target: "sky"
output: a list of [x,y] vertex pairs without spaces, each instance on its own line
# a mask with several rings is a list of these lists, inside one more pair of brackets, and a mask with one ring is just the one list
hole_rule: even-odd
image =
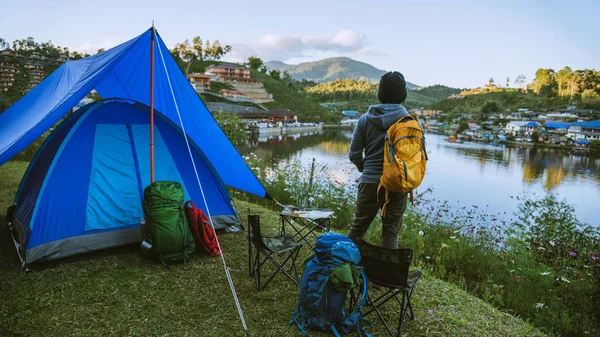
[[94,1],[84,0],[0,0],[0,37],[10,41],[31,36],[38,42],[50,42],[70,49],[94,53],[100,48],[108,49],[141,34],[155,22],[155,26],[168,47],[199,35],[203,40],[218,41],[233,47],[224,60],[242,62],[252,54],[266,61],[277,60],[292,64],[337,56],[346,56],[388,71],[395,70],[403,73],[407,81],[423,86],[442,84],[459,88],[482,87],[491,77],[504,87],[508,76],[512,87],[517,76],[523,73],[528,83],[533,79],[538,68],[551,68],[557,71],[566,66],[576,69],[600,69],[600,0],[544,1],[468,1],[464,0],[450,1],[307,1],[286,3],[282,1],[243,1],[231,0],[222,3],[211,1],[147,0],[143,1],[117,0]]

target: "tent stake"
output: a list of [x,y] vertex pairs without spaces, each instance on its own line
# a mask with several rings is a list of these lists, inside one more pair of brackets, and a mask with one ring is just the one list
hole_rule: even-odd
[[151,183],[155,182],[154,181],[154,120],[154,33],[155,35],[154,26],[154,21],[152,25],[151,42],[151,52],[150,87],[150,175]]

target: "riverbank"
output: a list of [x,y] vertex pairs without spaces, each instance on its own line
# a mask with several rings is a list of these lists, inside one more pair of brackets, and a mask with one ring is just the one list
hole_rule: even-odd
[[[532,148],[537,148],[554,149],[561,150],[566,152],[582,154],[591,154],[590,147],[557,144],[541,142],[514,141],[506,140],[493,140],[493,141],[482,139],[472,139],[466,140],[464,139],[448,140],[450,138],[445,138],[447,142],[452,143],[475,143],[495,145],[495,146],[502,145],[513,147]],[[428,133],[436,134],[438,135],[447,137],[444,133],[440,133],[434,132],[429,131]]]
[[[254,280],[248,277],[246,236],[242,233],[222,235],[221,243],[243,310],[249,332],[243,332],[219,258],[196,257],[186,265],[178,265],[167,268],[141,258],[136,247],[110,251],[62,262],[46,269],[20,274],[13,246],[5,227],[0,227],[0,290],[4,297],[0,304],[0,335],[55,335],[146,336],[150,335],[207,336],[291,336],[299,334],[298,328],[287,324],[297,304],[297,288],[280,275],[262,292],[256,292]],[[546,336],[520,319],[498,310],[481,300],[467,294],[457,286],[439,280],[426,271],[415,291],[412,302],[416,319],[405,324],[402,332],[411,336],[449,335],[468,336]],[[0,176],[7,177],[0,182],[0,214],[3,218],[27,165],[23,162],[9,162],[0,167]],[[246,210],[260,214],[265,235],[276,233],[280,225],[278,212],[238,199],[239,210],[245,214]],[[385,328],[375,316],[369,316],[372,326],[368,331],[374,334],[385,334]],[[387,305],[383,315],[394,315],[394,305]],[[305,248],[300,255],[300,261],[310,252]],[[311,333],[313,336],[324,336],[328,334]]]
[[[513,215],[490,211],[489,205],[481,207],[465,201],[461,194],[454,193],[451,199],[432,198],[429,190],[425,186],[416,196],[415,205],[409,204],[404,218],[400,241],[401,247],[413,248],[414,259],[438,278],[451,282],[505,311],[526,319],[549,333],[564,336],[600,335],[600,242],[600,233],[597,227],[579,221],[572,206],[554,194],[540,196],[530,192],[515,195],[516,206]],[[356,185],[339,181],[338,167],[327,168],[328,163],[320,159],[314,169],[314,180],[311,167],[296,161],[278,163],[268,158],[263,160],[252,154],[246,159],[271,195],[277,200],[285,204],[303,205],[310,201],[313,207],[331,207],[335,211],[333,225],[344,229],[352,221],[356,200]],[[368,240],[378,244],[381,222],[378,216],[368,234]],[[439,145],[432,142],[430,159],[440,155]],[[510,152],[487,151],[491,156],[510,156]],[[456,151],[472,152],[473,146],[452,147]],[[467,161],[461,161],[462,174],[468,174]],[[526,174],[531,177],[538,168],[532,167]],[[476,154],[478,161],[485,159],[485,151],[483,156]],[[521,158],[529,156],[524,152],[515,156]],[[436,166],[427,167],[434,173]],[[441,158],[445,164],[449,158]],[[462,185],[459,190],[468,188]]]
[[308,126],[286,127],[277,126],[275,127],[253,128],[249,130],[251,134],[253,133],[263,135],[289,134],[293,133],[314,132],[323,131],[323,125],[318,125],[316,126]]

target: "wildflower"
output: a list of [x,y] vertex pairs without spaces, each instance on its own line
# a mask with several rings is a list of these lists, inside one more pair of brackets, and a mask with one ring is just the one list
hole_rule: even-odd
[[541,309],[545,307],[545,303],[537,303],[536,306],[537,309]]
[[423,232],[422,230],[417,233],[421,236],[425,235],[424,234],[424,230]]
[[431,259],[431,257],[430,256],[426,256],[426,259]]
[[550,274],[550,272],[544,272],[540,273],[540,274],[545,276]]
[[572,267],[568,266],[567,265],[566,270],[571,271],[572,269]]
[[513,270],[510,270],[509,273],[511,273],[515,272],[514,268]]
[[576,257],[577,255],[577,253],[572,251],[570,253],[571,258],[572,257]]
[[551,240],[550,243],[551,246],[555,246],[556,244],[555,240]]
[[308,200],[311,202],[312,202],[316,199],[315,198],[311,196]]
[[569,283],[571,282],[567,279],[561,276],[560,280],[565,282]]
[[452,239],[455,239],[457,237],[455,236],[452,236],[448,238]]

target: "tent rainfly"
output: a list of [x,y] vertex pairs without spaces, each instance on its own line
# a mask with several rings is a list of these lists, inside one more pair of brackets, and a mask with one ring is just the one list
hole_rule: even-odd
[[[22,181],[15,199],[15,219],[22,256],[27,264],[39,260],[49,260],[94,250],[140,241],[139,221],[143,214],[141,207],[142,189],[149,184],[149,127],[151,43],[152,28],[144,33],[105,52],[79,60],[66,62],[26,95],[0,115],[0,166],[12,158],[57,123],[94,88],[101,97],[113,99],[90,104],[77,110],[57,127],[46,140],[31,163]],[[230,196],[225,186],[241,190],[268,199],[269,195],[223,132],[172,57],[160,36],[156,32],[154,72],[155,89],[153,106],[157,113],[154,136],[156,157],[156,180],[177,180],[185,187],[186,197],[191,199],[206,212],[181,128],[182,123],[194,151],[194,158],[216,230],[239,222],[231,204]]]

